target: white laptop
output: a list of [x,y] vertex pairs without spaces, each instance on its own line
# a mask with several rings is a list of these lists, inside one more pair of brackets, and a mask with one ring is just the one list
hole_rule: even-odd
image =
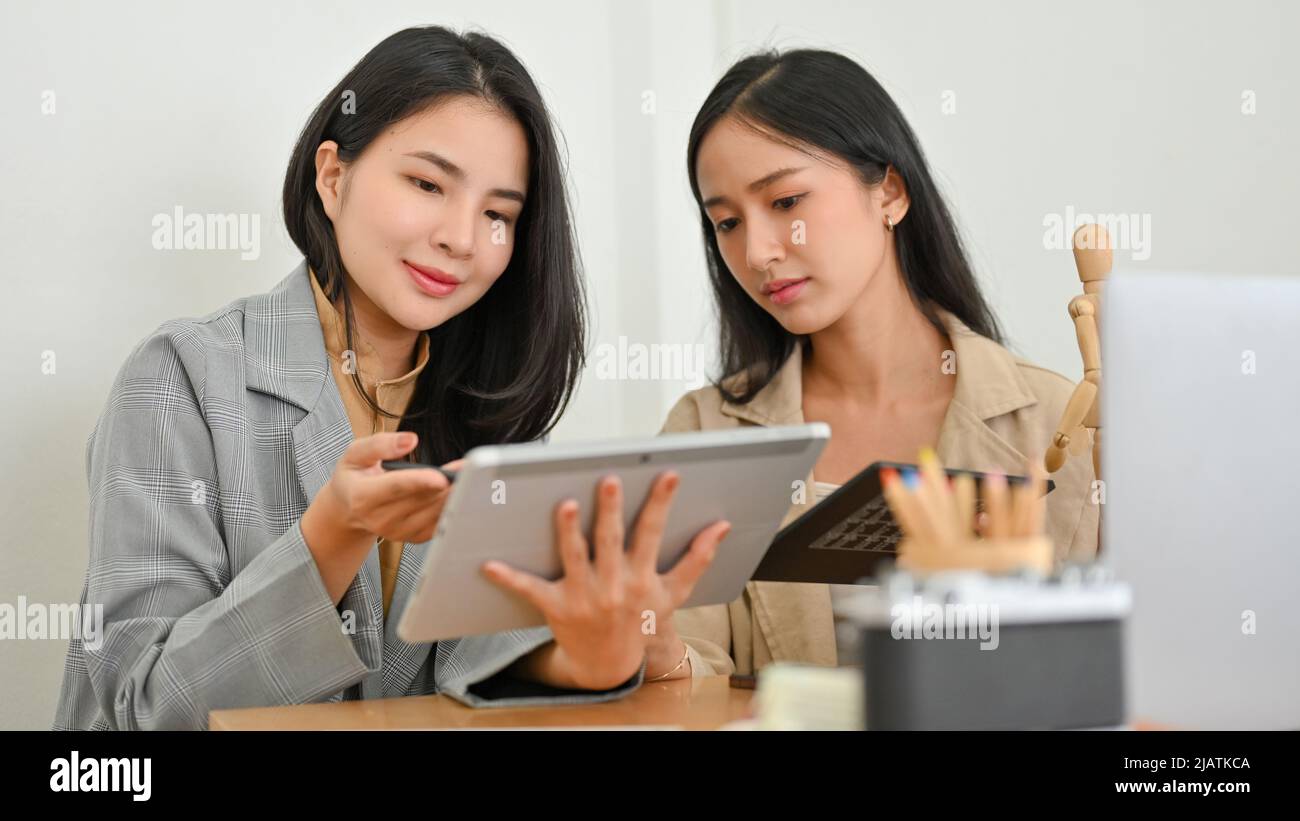
[[1107,500],[1103,509],[1103,558],[1134,590],[1134,607],[1126,633],[1129,716],[1185,728],[1223,729],[1300,728],[1300,426],[1300,278],[1191,275],[1116,275],[1108,285],[1103,308],[1102,465]]

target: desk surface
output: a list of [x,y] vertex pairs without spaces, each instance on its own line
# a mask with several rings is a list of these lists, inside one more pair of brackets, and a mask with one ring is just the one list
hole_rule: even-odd
[[731,688],[725,675],[646,684],[622,700],[597,704],[518,708],[469,708],[443,695],[277,707],[211,711],[209,725],[211,730],[341,730],[456,729],[536,727],[670,726],[696,730],[716,729],[726,723],[747,717],[753,690]]

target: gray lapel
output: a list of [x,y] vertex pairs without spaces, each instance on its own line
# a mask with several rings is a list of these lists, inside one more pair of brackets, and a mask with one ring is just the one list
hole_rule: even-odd
[[404,544],[384,632],[384,651],[383,690],[386,698],[417,693],[410,692],[412,683],[420,673],[433,646],[429,643],[409,644],[397,636],[397,626],[408,602],[417,587],[430,542]]
[[[310,502],[327,482],[336,464],[354,437],[329,364],[305,260],[272,290],[247,299],[244,323],[246,380],[248,388],[288,401],[307,413],[293,428],[292,436],[296,474],[304,497]],[[385,626],[383,618],[378,550],[372,550],[338,606],[341,614],[353,613],[355,628],[353,645],[363,662],[375,672],[362,682],[362,698],[405,693],[427,657],[431,644],[408,645],[395,636],[395,617]],[[405,545],[398,581],[389,614],[399,616],[421,567],[425,545]]]

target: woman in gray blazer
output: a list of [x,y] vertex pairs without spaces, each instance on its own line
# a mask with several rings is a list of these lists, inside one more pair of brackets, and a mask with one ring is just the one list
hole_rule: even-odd
[[[107,729],[204,728],[213,709],[445,693],[475,706],[617,699],[647,679],[685,675],[680,660],[659,657],[641,631],[641,613],[650,608],[661,622],[687,597],[727,531],[725,521],[704,530],[675,569],[659,576],[653,562],[677,477],[660,476],[624,549],[621,491],[612,478],[602,485],[590,549],[579,528],[573,500],[557,508],[555,538],[566,576],[550,583],[495,565],[484,572],[542,608],[549,626],[415,646],[401,641],[383,605],[377,542],[402,544],[390,610],[395,616],[411,594],[448,487],[437,471],[382,471],[379,461],[408,457],[443,465],[479,444],[531,441],[545,436],[567,405],[583,362],[585,327],[582,287],[554,132],[537,88],[515,56],[490,37],[429,27],[399,31],[376,46],[320,103],[294,148],[284,186],[284,223],[306,260],[270,291],[238,300],[202,318],[167,321],[135,347],[118,374],[86,450],[91,512],[89,561],[81,600],[84,611],[102,607],[103,629],[71,642],[54,727]],[[410,371],[417,354],[423,365],[397,430],[355,436],[332,361],[328,359],[312,278],[343,306],[349,355],[357,334],[379,381]],[[395,417],[360,390],[378,416]]]

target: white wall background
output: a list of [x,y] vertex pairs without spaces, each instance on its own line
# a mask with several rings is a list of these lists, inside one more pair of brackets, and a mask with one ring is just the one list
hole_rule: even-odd
[[[1146,215],[1151,225],[1149,259],[1117,251],[1117,267],[1295,274],[1294,229],[1300,180],[1300,60],[1293,52],[1300,7],[1283,1],[1218,4],[1095,2],[918,3],[745,0],[626,2],[403,2],[343,3],[232,0],[200,8],[160,2],[5,4],[0,27],[0,344],[0,603],[77,601],[87,556],[84,445],[120,363],[136,342],[167,318],[200,315],[277,283],[299,259],[280,224],[278,196],[291,143],[319,98],[376,42],[402,27],[430,23],[486,29],[512,46],[536,76],[567,139],[574,201],[596,323],[594,341],[713,345],[703,259],[684,167],[685,138],[695,110],[727,64],[756,47],[813,45],[844,51],[873,71],[909,116],[961,222],[983,283],[1018,352],[1076,378],[1079,360],[1065,305],[1078,288],[1069,251],[1043,248],[1044,217],[1066,211]],[[556,435],[565,439],[652,433],[684,383],[588,379]],[[65,641],[0,641],[0,728],[47,728],[58,696]],[[188,212],[258,213],[262,227],[260,259],[242,262],[237,251],[155,251],[150,219],[178,205]],[[41,373],[44,351],[56,352],[56,374]],[[55,91],[55,114],[42,114],[42,94]],[[1254,101],[1254,114],[1243,113],[1243,94]]]

